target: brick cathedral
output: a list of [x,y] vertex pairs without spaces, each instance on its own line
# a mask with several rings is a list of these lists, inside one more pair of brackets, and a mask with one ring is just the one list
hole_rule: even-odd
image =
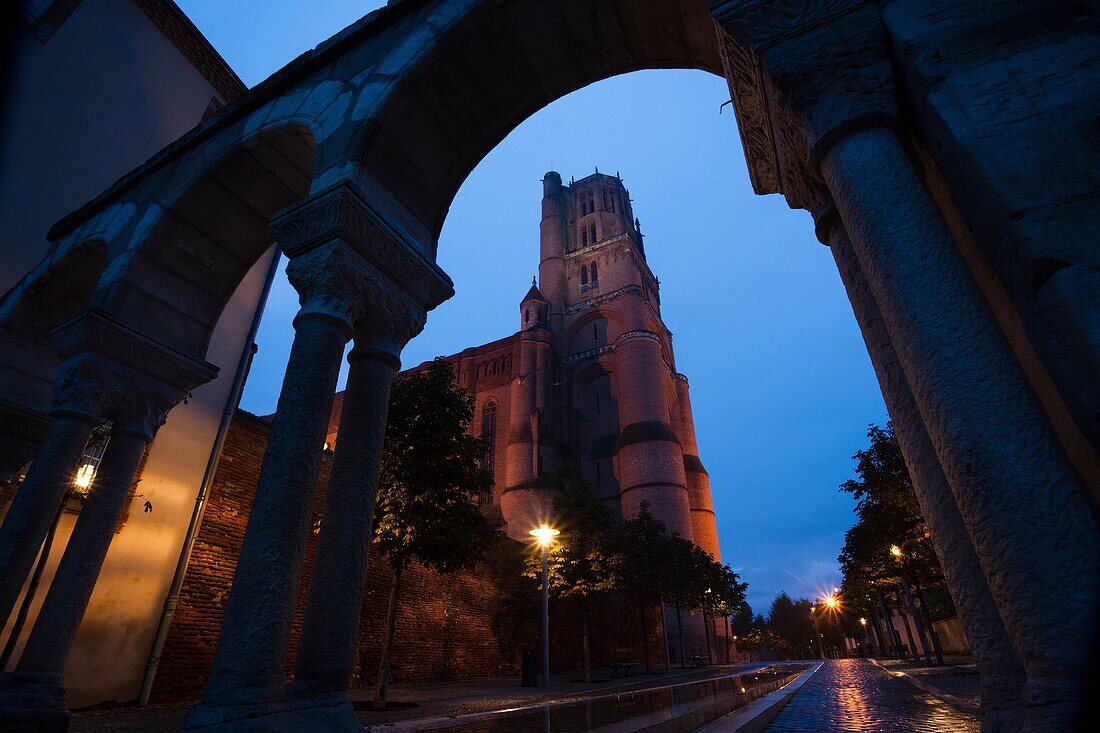
[[[492,495],[481,498],[489,511],[500,516],[512,538],[527,541],[529,529],[551,518],[554,494],[580,477],[620,517],[633,517],[646,500],[654,516],[719,559],[720,555],[708,475],[699,458],[687,378],[676,370],[672,336],[661,316],[659,282],[647,263],[643,237],[622,178],[597,173],[564,186],[557,171],[544,176],[538,278],[519,304],[520,329],[510,336],[445,357],[456,369],[456,379],[475,399],[475,417],[470,430],[490,441],[488,458],[496,480]],[[335,447],[342,400],[337,394],[327,442]]]

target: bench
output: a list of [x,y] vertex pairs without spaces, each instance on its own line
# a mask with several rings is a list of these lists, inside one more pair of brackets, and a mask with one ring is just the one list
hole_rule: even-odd
[[629,648],[612,648],[612,660],[609,666],[611,671],[611,677],[614,678],[620,676],[634,676],[634,668],[641,664],[637,661],[631,661],[629,656],[633,651]]

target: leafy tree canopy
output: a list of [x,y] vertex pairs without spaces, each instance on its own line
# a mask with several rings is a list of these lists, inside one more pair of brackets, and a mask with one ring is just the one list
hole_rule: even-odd
[[465,391],[454,384],[452,367],[439,358],[422,371],[395,382],[392,391],[377,494],[374,530],[377,543],[395,569],[414,562],[444,573],[478,564],[500,533],[481,512],[474,497],[492,487],[492,474],[481,465],[485,451],[482,439],[466,434],[473,415],[473,401]]

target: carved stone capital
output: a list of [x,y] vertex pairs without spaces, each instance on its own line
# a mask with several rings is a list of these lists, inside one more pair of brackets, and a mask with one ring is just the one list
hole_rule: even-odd
[[315,249],[341,243],[347,246],[427,312],[454,295],[453,285],[447,275],[436,265],[425,257],[415,242],[405,241],[403,235],[372,208],[365,197],[349,183],[341,182],[280,212],[273,218],[270,227],[280,245],[292,262]]
[[364,315],[356,325],[355,346],[350,358],[355,358],[368,352],[386,354],[394,360],[396,369],[400,367],[399,356],[401,351],[408,342],[422,331],[426,322],[426,311],[395,292],[387,292],[379,288],[379,292],[373,293]]
[[783,192],[795,208],[810,208],[814,201],[820,160],[831,146],[848,134],[874,126],[894,126],[898,114],[883,25],[876,4],[868,0],[712,0],[711,8],[715,21],[721,54],[749,164],[750,174],[756,193]]
[[188,395],[189,391],[138,371],[101,354],[85,351],[66,359],[59,367],[54,390],[54,412],[74,413],[113,421],[112,434],[129,433],[151,440],[171,409]]
[[56,376],[51,412],[79,414],[98,419],[103,418],[113,420],[116,430],[135,432],[150,439],[163,422],[169,410],[193,390],[217,376],[217,367],[196,360],[159,343],[96,309],[89,309],[51,330],[48,336],[62,360]]

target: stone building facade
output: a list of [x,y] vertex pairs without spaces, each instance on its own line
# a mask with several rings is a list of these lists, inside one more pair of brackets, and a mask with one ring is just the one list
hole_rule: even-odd
[[[620,518],[632,518],[646,501],[652,514],[676,533],[721,559],[708,475],[699,457],[687,378],[676,370],[671,333],[660,314],[660,283],[647,263],[643,236],[621,177],[598,173],[564,184],[559,173],[551,171],[544,175],[538,277],[519,303],[519,330],[513,335],[445,357],[455,368],[456,380],[476,400],[471,432],[490,441],[487,459],[496,480],[492,495],[481,498],[504,522],[509,537],[527,542],[529,529],[544,521],[553,522],[553,496],[579,479]],[[338,393],[325,442],[335,449],[343,410],[343,393]]]

